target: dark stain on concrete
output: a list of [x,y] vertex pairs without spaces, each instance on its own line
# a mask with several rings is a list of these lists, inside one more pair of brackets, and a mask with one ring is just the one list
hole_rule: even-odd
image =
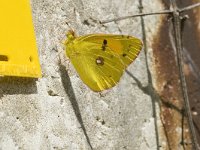
[[[184,107],[180,85],[179,74],[176,61],[176,57],[175,52],[173,48],[174,43],[172,21],[168,20],[169,16],[164,16],[162,19],[162,23],[157,34],[154,38],[153,45],[152,44],[155,61],[155,65],[157,80],[157,91],[161,99],[161,120],[163,124],[169,148],[167,149],[177,149],[181,147],[185,149],[191,149],[191,143],[187,120],[184,116],[182,111],[177,111],[174,107],[180,109],[178,110],[183,110],[183,105]],[[194,51],[198,49],[199,50],[193,53],[199,53],[193,56],[200,57],[198,42],[199,38],[197,37],[198,33],[196,30],[197,26],[195,28],[195,18],[192,19],[194,20],[190,20],[190,24],[186,23],[184,27],[183,38],[183,46],[190,51]],[[180,8],[180,2],[182,7],[187,6],[192,3],[180,1],[178,4]],[[163,4],[165,5],[166,9],[169,9],[169,0],[163,0]],[[189,93],[193,86],[188,84]],[[182,130],[181,132],[177,132],[178,128]],[[194,13],[192,16],[195,17]],[[167,103],[168,105],[164,105]],[[199,63],[200,65],[200,58]],[[189,12],[186,13],[189,14]],[[199,19],[196,20],[199,21]],[[188,76],[187,79],[188,82]],[[196,124],[198,127],[197,123]]]

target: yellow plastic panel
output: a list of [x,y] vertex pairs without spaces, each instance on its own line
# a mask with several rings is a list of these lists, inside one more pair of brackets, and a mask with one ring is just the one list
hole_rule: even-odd
[[33,25],[32,20],[31,9],[29,0],[1,0],[0,5],[0,75],[10,76],[33,77],[38,78],[36,77],[41,77],[41,72],[38,55],[37,50],[36,42]]

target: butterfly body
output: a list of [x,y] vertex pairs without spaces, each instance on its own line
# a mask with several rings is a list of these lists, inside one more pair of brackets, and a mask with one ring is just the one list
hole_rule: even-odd
[[84,36],[76,37],[73,31],[69,31],[67,34],[67,39],[65,43],[66,47],[66,54],[74,66],[83,82],[87,85],[94,91],[102,91],[110,88],[116,85],[120,79],[123,73],[126,68],[137,56],[142,48],[142,42],[138,39],[134,37],[130,36],[119,35],[105,34],[91,34]]

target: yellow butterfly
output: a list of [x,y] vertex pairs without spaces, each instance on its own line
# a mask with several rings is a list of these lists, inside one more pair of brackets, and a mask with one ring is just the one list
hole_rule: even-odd
[[142,44],[141,40],[131,36],[123,35],[101,34],[91,34],[83,36],[77,37],[71,29],[67,34],[67,39],[65,42],[66,50],[66,54],[69,58],[74,66],[83,82],[91,89],[96,92],[111,88],[117,84],[124,71],[127,67],[130,64],[134,61],[142,48]]

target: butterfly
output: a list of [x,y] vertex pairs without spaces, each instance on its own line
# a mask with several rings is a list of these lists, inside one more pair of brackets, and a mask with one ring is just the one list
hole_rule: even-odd
[[75,34],[73,30],[69,30],[67,34],[67,40],[65,41],[66,51],[67,56],[70,60],[83,82],[92,90],[98,92],[108,89],[116,85],[119,81],[124,71],[127,67],[129,65],[135,60],[142,48],[142,41],[132,36],[124,35],[102,34],[91,34],[78,37]]

